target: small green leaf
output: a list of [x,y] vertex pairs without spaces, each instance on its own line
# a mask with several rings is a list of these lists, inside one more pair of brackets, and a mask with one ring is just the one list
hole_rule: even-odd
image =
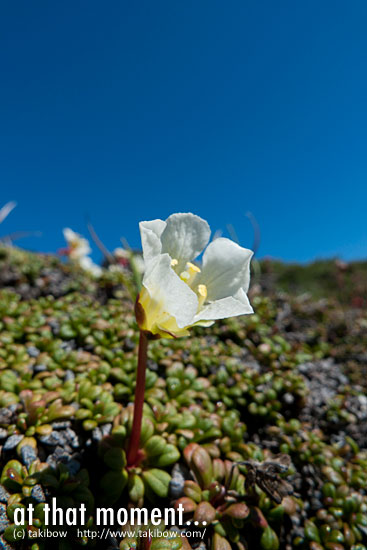
[[143,472],[143,480],[158,496],[163,498],[168,496],[169,485],[171,477],[168,473],[164,471],[159,469],[154,468]]

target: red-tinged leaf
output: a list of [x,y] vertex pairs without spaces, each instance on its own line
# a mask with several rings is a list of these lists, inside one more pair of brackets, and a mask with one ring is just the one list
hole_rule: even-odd
[[256,527],[258,527],[264,529],[268,526],[268,523],[266,519],[261,511],[258,507],[253,507],[251,508],[250,517],[251,523]]
[[184,495],[190,498],[196,502],[199,503],[201,500],[202,491],[199,485],[193,481],[191,480],[186,480],[184,486]]
[[199,521],[201,523],[204,521],[208,523],[209,524],[213,522],[215,520],[216,516],[216,511],[214,507],[208,502],[202,501],[197,507],[194,514],[194,519],[195,521]]
[[208,453],[204,448],[200,446],[194,450],[191,459],[191,467],[198,481],[202,488],[206,488],[210,485],[213,480],[213,474],[212,461]]
[[246,504],[242,502],[243,503],[235,503],[229,506],[224,512],[224,514],[236,519],[243,519],[247,518],[250,512],[249,508]]
[[176,501],[174,505],[176,509],[177,509],[180,504],[181,504],[184,510],[184,513],[190,513],[194,512],[197,506],[197,504],[191,499],[187,497],[182,497]]
[[230,543],[223,537],[217,533],[215,533],[212,540],[211,550],[232,550],[231,547]]
[[185,448],[183,452],[184,457],[188,465],[190,465],[191,460],[193,452],[199,447],[199,444],[193,442],[193,443],[188,444]]

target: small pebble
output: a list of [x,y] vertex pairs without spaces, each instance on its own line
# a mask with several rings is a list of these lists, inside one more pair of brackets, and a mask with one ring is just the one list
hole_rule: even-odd
[[14,547],[4,539],[2,535],[0,535],[0,550],[13,550]]
[[54,430],[64,430],[70,427],[71,426],[71,422],[69,421],[56,421],[52,423],[52,426]]
[[62,462],[66,463],[70,461],[70,452],[65,447],[57,446],[52,454],[49,455],[46,460],[47,463],[56,468],[58,463]]
[[53,446],[60,445],[62,446],[66,444],[66,440],[65,439],[61,433],[54,430],[50,434],[39,437],[39,441],[44,444],[46,445]]
[[29,468],[33,461],[37,459],[37,453],[35,449],[32,446],[28,445],[23,445],[21,448],[20,453],[21,459],[24,465],[28,468]]
[[97,427],[95,428],[94,428],[92,432],[92,436],[93,440],[97,441],[97,442],[101,441],[103,437],[103,433],[101,429],[102,428]]
[[37,358],[40,353],[40,351],[34,346],[30,346],[26,348],[27,352],[30,357]]
[[60,323],[56,320],[50,320],[48,323],[52,330],[55,335],[57,335],[59,333],[60,329]]
[[147,364],[150,371],[157,372],[159,367],[158,368],[158,364],[154,361],[149,359]]
[[21,434],[14,434],[7,439],[3,447],[3,450],[6,451],[14,449],[23,438],[24,436]]
[[72,459],[67,462],[65,462],[65,464],[69,472],[72,476],[74,476],[79,472],[80,468],[81,467],[79,462],[77,460],[73,459]]
[[108,436],[111,432],[112,428],[112,424],[110,423],[100,426],[102,427],[100,428],[104,437]]
[[0,428],[0,440],[5,439],[8,435],[8,431],[4,428]]
[[226,384],[228,388],[230,388],[234,386],[235,384],[236,386],[236,381],[233,377],[229,377]]
[[288,405],[290,405],[294,403],[294,395],[292,395],[292,394],[288,392],[284,394],[282,398],[283,402],[287,404]]
[[75,340],[70,340],[66,342],[62,342],[60,345],[61,349],[63,349],[66,351],[71,351],[76,348],[76,345]]
[[5,503],[7,503],[9,498],[10,498],[10,495],[3,485],[0,485],[0,502]]
[[35,373],[39,373],[42,372],[47,371],[47,366],[43,364],[38,364],[34,366],[34,371]]
[[169,485],[170,496],[173,498],[179,498],[182,496],[184,487],[185,480],[185,476],[182,468],[180,464],[175,464],[172,470],[172,478]]
[[310,503],[311,509],[315,511],[316,511],[322,508],[322,503],[319,499],[315,498],[311,498]]
[[63,435],[68,443],[72,448],[77,449],[81,446],[80,445],[79,439],[75,431],[70,428],[67,428],[63,433]]
[[[0,504],[0,533],[3,533],[10,523],[8,518],[7,515],[7,508],[6,504]],[[1,549],[1,545],[0,547]]]
[[0,424],[10,424],[12,419],[13,413],[10,409],[10,407],[6,408],[7,407],[4,407],[0,409]]
[[38,503],[44,502],[47,500],[46,499],[42,486],[39,484],[37,484],[33,486],[31,493],[31,497],[35,499]]
[[75,375],[73,371],[69,370],[66,370],[64,378],[65,382],[67,382],[75,379]]
[[125,340],[123,346],[125,351],[133,351],[135,348],[135,343],[129,338],[125,338]]

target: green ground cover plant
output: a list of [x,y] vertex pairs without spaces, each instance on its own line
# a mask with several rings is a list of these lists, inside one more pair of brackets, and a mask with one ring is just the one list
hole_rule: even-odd
[[[161,525],[161,531],[176,529],[177,536],[129,539],[115,535],[104,541],[105,548],[232,550],[320,550],[367,549],[367,428],[366,367],[367,315],[359,302],[341,300],[337,293],[324,291],[323,281],[314,294],[284,292],[268,278],[255,280],[249,294],[255,314],[219,321],[209,329],[195,326],[185,338],[149,342],[139,463],[128,464],[127,455],[132,427],[139,333],[131,290],[136,283],[132,271],[104,270],[98,279],[76,265],[63,263],[57,257],[34,254],[11,247],[0,250],[0,441],[1,445],[0,538],[2,548],[48,549],[46,540],[26,538],[21,543],[14,540],[14,510],[32,503],[36,509],[34,531],[44,525],[44,505],[55,497],[63,508],[86,503],[88,528],[96,528],[94,513],[97,506],[177,507],[182,502],[189,526]],[[67,540],[52,540],[52,546],[61,548],[102,547],[95,539],[78,536],[77,529],[71,528]],[[190,532],[205,530],[205,537],[190,537]],[[269,274],[269,264],[261,273]]]

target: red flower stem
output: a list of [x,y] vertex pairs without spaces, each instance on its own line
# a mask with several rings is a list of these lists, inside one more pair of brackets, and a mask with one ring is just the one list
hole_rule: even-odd
[[140,331],[137,372],[134,406],[133,423],[127,454],[127,465],[130,466],[134,465],[138,455],[141,432],[144,400],[147,359],[147,354],[148,340],[145,332]]

